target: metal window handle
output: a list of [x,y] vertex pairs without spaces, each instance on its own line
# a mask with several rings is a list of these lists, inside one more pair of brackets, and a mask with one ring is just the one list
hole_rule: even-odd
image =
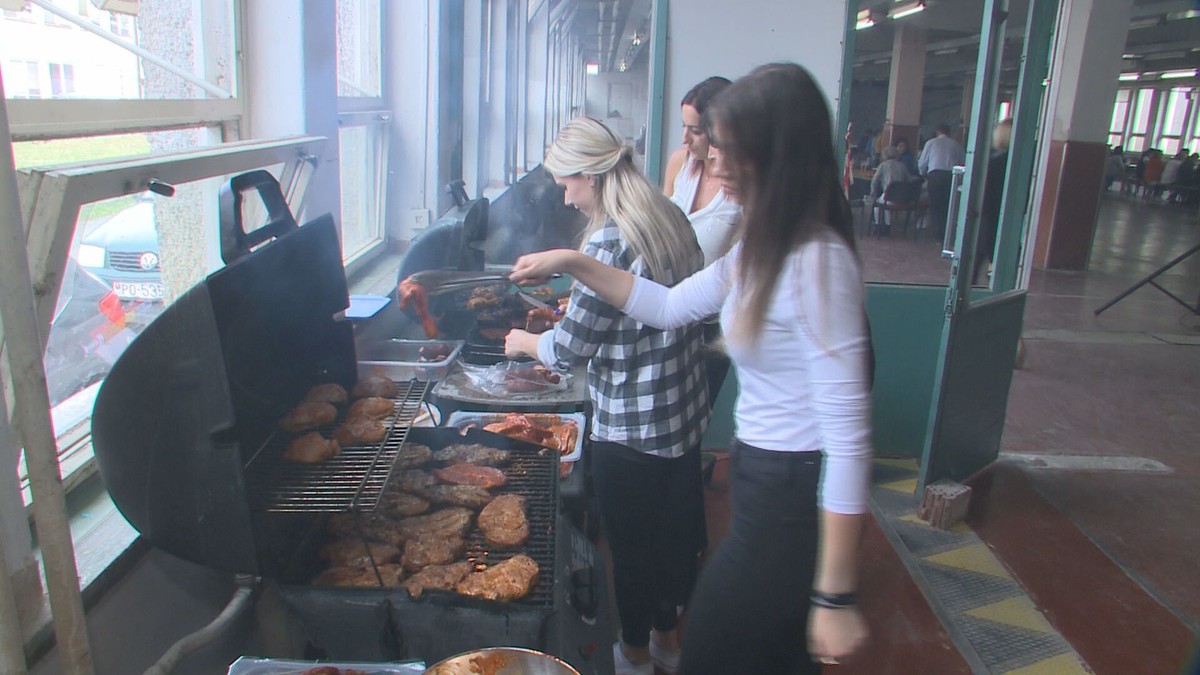
[[944,232],[943,250],[941,256],[952,260],[957,258],[957,251],[953,247],[954,235],[957,231],[958,212],[961,206],[962,196],[961,191],[966,170],[965,166],[953,166],[952,171],[952,180],[950,188],[950,200]]

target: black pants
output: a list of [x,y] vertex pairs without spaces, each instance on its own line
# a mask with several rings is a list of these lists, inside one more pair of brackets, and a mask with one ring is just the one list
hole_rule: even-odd
[[736,441],[730,453],[733,513],[732,530],[704,569],[689,607],[680,672],[684,675],[750,673],[779,675],[821,673],[808,654],[806,635],[810,593],[815,572],[818,524],[817,492],[821,466],[820,452],[776,452],[757,449]]
[[669,631],[676,626],[676,607],[685,603],[695,584],[697,573],[697,529],[694,524],[696,499],[703,500],[699,448],[692,449],[679,458],[666,458],[649,455],[616,443],[594,441],[591,447],[594,486],[613,561],[614,588],[623,642],[634,647],[646,647],[649,642],[650,630]]
[[952,175],[951,171],[939,170],[932,170],[927,173],[927,186],[930,205],[931,231],[938,240],[943,239],[947,223]]

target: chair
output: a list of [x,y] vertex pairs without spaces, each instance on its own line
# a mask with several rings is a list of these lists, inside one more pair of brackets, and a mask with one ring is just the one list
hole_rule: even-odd
[[[877,236],[881,236],[885,229],[890,232],[891,225],[883,223],[887,219],[884,214],[903,212],[905,216],[903,233],[907,235],[907,230],[912,221],[912,216],[919,208],[921,189],[921,182],[917,180],[891,182],[884,190],[882,203],[878,202],[874,203],[873,222]],[[867,230],[870,234],[870,223]]]

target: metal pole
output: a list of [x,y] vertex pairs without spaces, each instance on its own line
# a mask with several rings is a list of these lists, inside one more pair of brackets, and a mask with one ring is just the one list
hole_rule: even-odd
[[7,675],[25,675],[27,671],[23,648],[23,634],[5,552],[3,538],[0,538],[0,673]]
[[15,392],[14,421],[18,439],[23,443],[30,480],[38,541],[42,551],[55,633],[65,672],[71,675],[92,675],[93,668],[64,493],[57,456],[57,447],[49,412],[50,408],[33,294],[25,234],[19,202],[11,138],[3,89],[3,79],[0,75],[0,290],[0,315]]
[[187,71],[180,68],[158,56],[134,44],[125,41],[81,18],[58,7],[49,0],[29,0],[46,11],[124,49],[202,89],[217,98],[228,99],[233,98],[232,94]]

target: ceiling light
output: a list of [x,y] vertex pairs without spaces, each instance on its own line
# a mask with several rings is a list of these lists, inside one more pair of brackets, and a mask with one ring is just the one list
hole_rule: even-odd
[[875,25],[874,20],[871,15],[871,11],[869,8],[858,11],[856,19],[856,30],[861,30],[869,27]]
[[642,41],[642,37],[637,33],[635,33],[632,38],[632,45],[636,47],[640,45]]
[[1134,30],[1154,27],[1159,25],[1162,21],[1161,17],[1150,17],[1152,18],[1140,19],[1131,22],[1129,26],[1129,30]]
[[934,55],[943,55],[956,54],[959,50],[956,48],[948,48],[944,49],[940,49],[933,52]]
[[1200,17],[1200,10],[1196,9],[1169,13],[1165,16],[1167,20],[1178,20],[1191,19]]
[[585,66],[586,74],[594,76],[599,74],[599,64],[596,62],[587,62]]
[[1193,69],[1187,70],[1164,71],[1160,76],[1161,79],[1175,79],[1196,77],[1200,71]]
[[1133,60],[1139,58],[1140,58],[1140,56],[1136,54],[1123,54],[1121,59],[1129,60]]
[[1118,76],[1119,81],[1135,81],[1139,79],[1140,75],[1139,73],[1123,73]]
[[923,1],[919,1],[910,4],[896,7],[889,12],[889,19],[897,20],[925,10],[925,5]]

